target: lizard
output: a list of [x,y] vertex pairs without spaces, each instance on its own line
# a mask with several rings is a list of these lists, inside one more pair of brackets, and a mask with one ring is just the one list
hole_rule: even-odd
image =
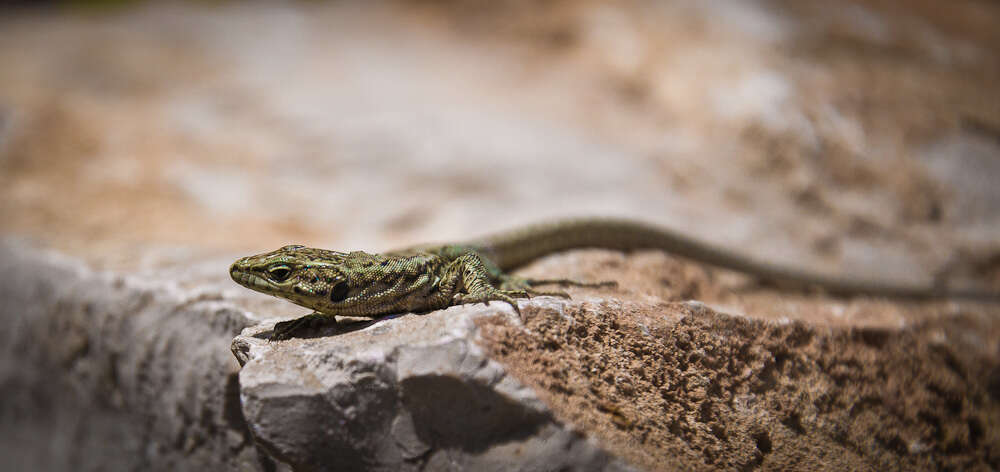
[[360,251],[342,252],[290,244],[274,251],[241,258],[230,266],[232,280],[247,288],[284,299],[315,311],[300,318],[275,324],[272,340],[288,339],[304,327],[335,323],[337,316],[376,318],[395,313],[426,312],[461,304],[499,302],[507,303],[520,313],[516,299],[539,295],[569,297],[565,292],[540,290],[543,285],[584,286],[590,287],[615,285],[611,282],[588,283],[567,279],[535,279],[519,277],[510,272],[548,254],[578,248],[603,248],[617,250],[657,249],[692,260],[739,272],[786,287],[817,288],[834,295],[856,295],[911,299],[960,298],[1000,301],[1000,293],[970,290],[953,290],[941,283],[924,286],[828,275],[772,264],[717,247],[668,229],[637,221],[609,218],[579,218],[531,225],[471,241],[438,245],[426,245],[378,254]]

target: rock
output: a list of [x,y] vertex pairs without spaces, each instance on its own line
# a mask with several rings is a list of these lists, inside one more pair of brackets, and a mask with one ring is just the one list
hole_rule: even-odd
[[[230,258],[178,260],[163,267],[114,273],[93,270],[82,262],[5,240],[0,243],[0,346],[0,452],[13,470],[225,469],[234,470],[503,470],[706,470],[730,468],[845,470],[987,467],[999,460],[991,445],[999,438],[997,388],[1000,307],[970,303],[891,303],[876,299],[834,300],[818,296],[767,293],[718,296],[719,287],[699,269],[663,255],[578,251],[548,258],[525,270],[525,276],[551,272],[585,280],[619,280],[619,289],[570,289],[571,301],[544,297],[521,301],[522,320],[503,304],[460,306],[434,312],[341,323],[289,341],[267,342],[274,321],[295,316],[292,305],[233,286],[223,271]],[[641,273],[673,273],[681,282],[657,290]],[[704,301],[673,301],[682,293],[699,293]]]
[[[265,451],[299,470],[621,470],[809,469],[814,470],[914,470],[968,464],[987,466],[998,458],[986,445],[1000,432],[991,418],[1000,413],[991,373],[998,372],[996,306],[954,303],[887,303],[863,298],[847,306],[859,312],[899,313],[901,324],[876,317],[846,325],[729,315],[717,304],[698,301],[668,302],[618,289],[578,290],[570,300],[541,297],[521,301],[522,320],[503,304],[460,306],[421,315],[407,314],[380,320],[346,321],[288,341],[268,342],[273,323],[247,328],[231,345],[241,364],[240,383],[245,419]],[[578,251],[545,259],[528,273],[559,263],[588,275],[597,270],[631,288],[636,266],[649,263],[649,254],[621,256],[621,268],[604,269],[609,252]],[[799,316],[817,321],[844,302],[809,295],[780,301],[766,294],[736,299],[745,307],[767,299],[772,309],[797,310]]]
[[261,459],[242,418],[236,374],[238,367],[225,348],[235,334],[253,321],[232,304],[222,301],[222,275],[196,289],[183,289],[168,277],[126,275],[94,271],[81,262],[5,240],[0,242],[0,341],[0,397],[0,452],[8,470],[260,470],[271,459]]
[[240,386],[245,416],[255,437],[268,452],[299,470],[630,470],[623,464],[568,424],[557,421],[532,390],[508,375],[502,366],[488,357],[477,342],[476,319],[497,314],[498,304],[489,307],[467,305],[420,315],[408,315],[380,321],[359,321],[326,330],[321,337],[275,342],[266,341],[273,324],[248,328],[233,341],[232,350],[242,365]]

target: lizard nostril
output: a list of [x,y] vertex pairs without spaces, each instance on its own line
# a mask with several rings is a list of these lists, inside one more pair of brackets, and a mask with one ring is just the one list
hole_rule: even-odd
[[229,271],[231,278],[238,281],[238,278],[242,270],[240,266],[240,261],[236,261],[230,266]]

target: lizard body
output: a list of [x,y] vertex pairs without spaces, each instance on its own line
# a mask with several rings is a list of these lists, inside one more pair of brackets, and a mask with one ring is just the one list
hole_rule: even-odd
[[743,256],[652,225],[621,219],[585,218],[539,224],[464,243],[417,247],[381,254],[373,254],[357,251],[347,253],[292,245],[274,251],[237,260],[229,269],[233,280],[250,289],[282,298],[316,311],[306,317],[276,325],[274,338],[286,338],[303,325],[317,322],[335,322],[335,315],[373,317],[395,313],[433,310],[466,303],[502,301],[518,310],[515,299],[535,295],[567,296],[564,292],[538,290],[537,286],[548,284],[597,286],[609,283],[588,284],[565,279],[541,280],[521,278],[507,273],[545,255],[574,248],[592,247],[623,250],[658,249],[697,261],[737,271],[785,286],[814,287],[839,295],[867,295],[917,299],[946,298],[1000,299],[1000,293],[950,290],[945,287],[910,285],[825,275],[776,265]]

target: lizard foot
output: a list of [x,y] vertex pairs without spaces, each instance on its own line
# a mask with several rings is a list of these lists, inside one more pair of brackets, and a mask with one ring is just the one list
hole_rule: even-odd
[[272,333],[270,341],[285,340],[295,337],[297,333],[301,333],[310,329],[337,324],[335,316],[316,312],[288,321],[278,322],[275,326]]
[[482,290],[475,293],[461,294],[456,294],[453,298],[453,304],[484,303],[488,305],[490,301],[500,301],[509,304],[519,316],[521,314],[515,298],[526,298],[530,295],[524,290],[502,290],[492,289],[490,290]]

